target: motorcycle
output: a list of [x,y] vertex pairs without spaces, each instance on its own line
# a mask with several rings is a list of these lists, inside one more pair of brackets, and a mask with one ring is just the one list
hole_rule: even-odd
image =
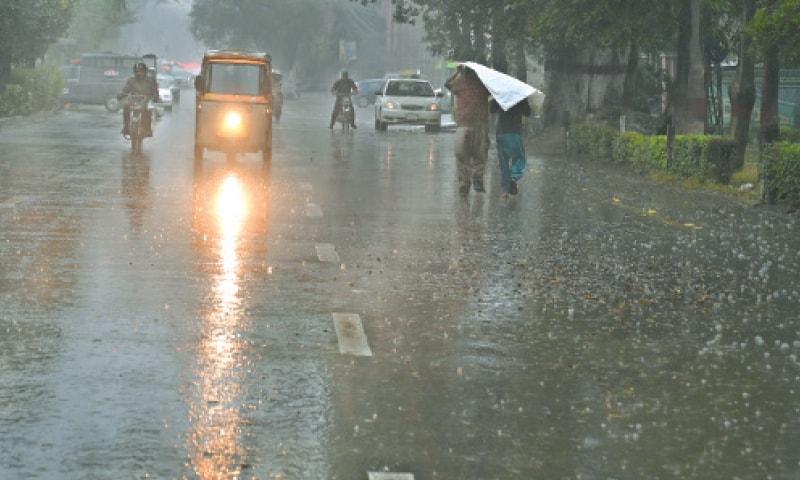
[[142,144],[145,137],[150,133],[146,131],[146,126],[144,118],[145,115],[150,115],[149,106],[149,99],[147,95],[133,94],[129,94],[126,100],[130,106],[130,116],[128,128],[128,132],[131,143],[132,152],[139,154],[142,150]]
[[346,132],[350,130],[351,125],[353,121],[353,113],[354,115],[352,100],[350,96],[343,96],[341,102],[341,107],[337,115],[337,121],[342,125],[342,129]]

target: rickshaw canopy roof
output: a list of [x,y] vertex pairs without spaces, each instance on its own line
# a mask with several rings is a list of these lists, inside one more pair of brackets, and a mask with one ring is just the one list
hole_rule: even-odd
[[209,61],[225,61],[253,63],[271,63],[271,58],[267,53],[261,52],[254,52],[230,50],[211,50],[206,52],[204,60]]

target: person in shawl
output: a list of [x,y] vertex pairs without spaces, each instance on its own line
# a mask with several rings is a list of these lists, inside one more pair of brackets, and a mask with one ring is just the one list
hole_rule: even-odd
[[457,127],[455,141],[455,152],[456,156],[459,186],[459,193],[463,196],[468,195],[471,187],[477,192],[485,192],[484,183],[485,168],[488,155],[489,142],[488,137],[488,104],[489,92],[474,71],[461,65],[454,74],[447,81],[445,85],[455,96],[456,103],[455,116]]

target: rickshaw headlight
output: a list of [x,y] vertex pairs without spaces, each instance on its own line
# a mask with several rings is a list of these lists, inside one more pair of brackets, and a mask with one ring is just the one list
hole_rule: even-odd
[[241,130],[242,124],[242,118],[240,112],[231,111],[226,114],[224,120],[224,126],[226,130],[232,133],[237,133]]

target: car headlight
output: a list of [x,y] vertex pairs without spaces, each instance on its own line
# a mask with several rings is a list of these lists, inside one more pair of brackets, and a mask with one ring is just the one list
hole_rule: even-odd
[[397,109],[400,107],[395,102],[391,101],[387,101],[384,105],[385,108],[389,110],[392,110]]
[[439,109],[439,105],[436,103],[432,103],[428,108],[429,111],[438,111]]

